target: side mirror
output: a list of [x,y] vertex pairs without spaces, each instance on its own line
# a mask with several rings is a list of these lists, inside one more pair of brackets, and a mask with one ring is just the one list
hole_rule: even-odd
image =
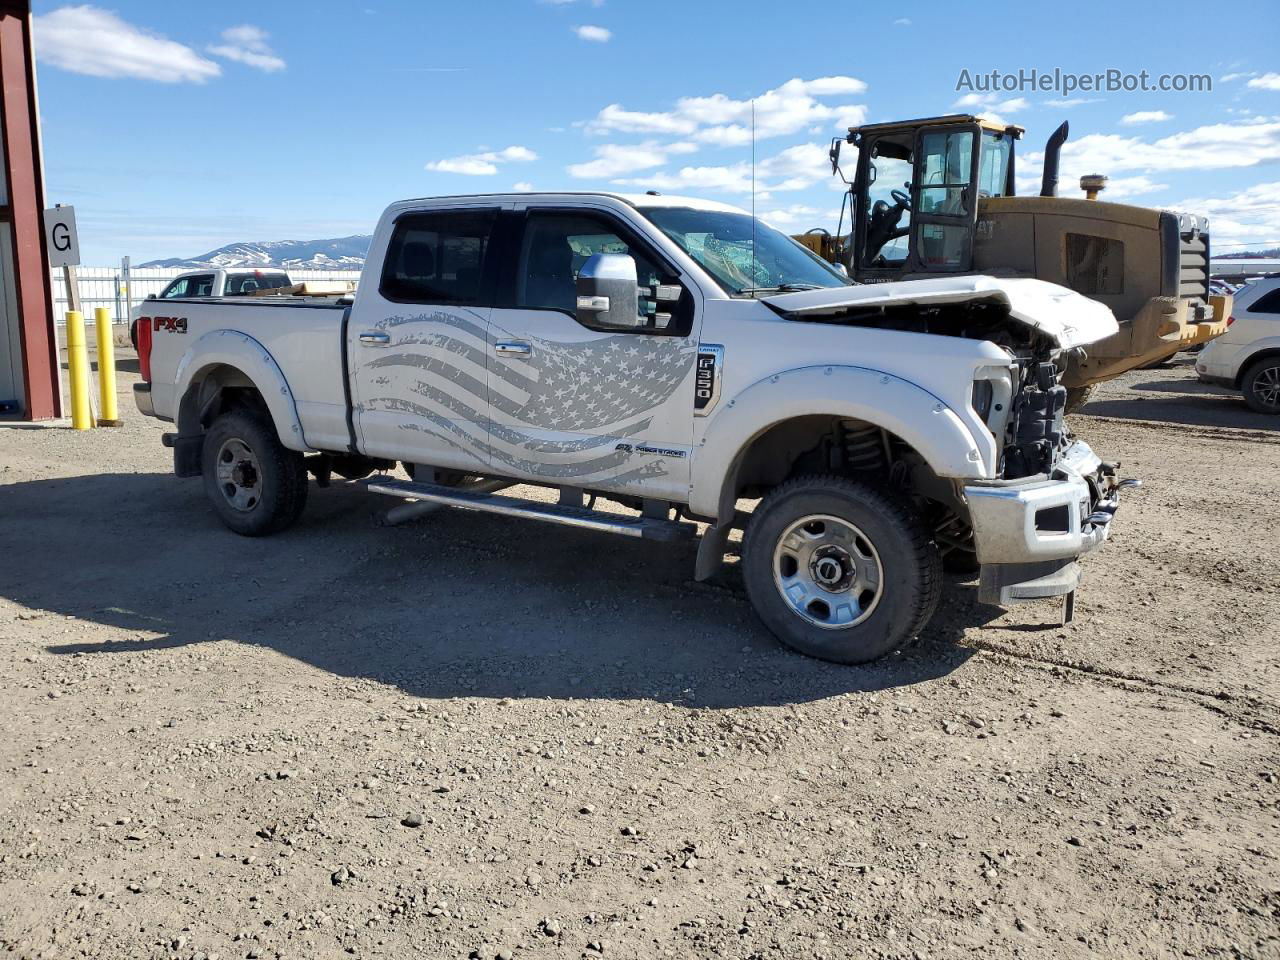
[[829,157],[831,164],[833,175],[839,170],[839,161],[843,142],[843,138],[833,138],[829,153]]
[[630,329],[646,326],[647,317],[641,314],[636,261],[629,255],[597,253],[588,258],[581,268],[576,281],[576,318],[585,325]]
[[849,277],[849,271],[846,265],[841,262],[837,262],[832,265],[835,270],[843,276],[847,278]]
[[157,295],[153,293],[148,295],[147,295],[146,299],[148,300],[152,300],[157,299]]

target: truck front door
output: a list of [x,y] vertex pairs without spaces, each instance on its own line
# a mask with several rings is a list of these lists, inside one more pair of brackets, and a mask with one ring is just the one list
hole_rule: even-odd
[[495,471],[553,484],[625,491],[654,498],[678,500],[687,497],[694,403],[692,374],[697,351],[692,300],[687,294],[669,317],[655,312],[641,325],[616,330],[589,326],[577,313],[576,276],[592,254],[623,253],[635,258],[639,288],[678,282],[677,272],[640,235],[608,210],[516,208],[510,242],[512,265],[490,322],[490,445]]
[[492,308],[497,262],[491,243],[500,208],[493,206],[405,212],[394,222],[379,277],[362,283],[348,326],[347,343],[354,421],[361,452],[371,456],[479,473],[489,466],[487,404],[487,325]]

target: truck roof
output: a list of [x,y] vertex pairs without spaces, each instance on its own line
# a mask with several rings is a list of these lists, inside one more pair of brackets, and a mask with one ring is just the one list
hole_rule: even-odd
[[741,208],[726,203],[687,196],[653,193],[637,194],[606,191],[564,191],[517,192],[451,195],[415,198],[402,201],[396,205],[445,200],[480,199],[498,201],[517,201],[535,198],[540,199],[602,197],[618,200],[638,209],[674,207],[723,212],[746,213]]

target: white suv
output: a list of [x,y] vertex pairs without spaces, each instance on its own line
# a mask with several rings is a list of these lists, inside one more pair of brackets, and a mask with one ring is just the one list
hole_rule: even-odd
[[1207,345],[1197,358],[1196,370],[1201,380],[1240,390],[1249,407],[1261,413],[1280,414],[1280,274],[1273,274],[1245,285],[1235,293],[1233,310],[1225,333]]

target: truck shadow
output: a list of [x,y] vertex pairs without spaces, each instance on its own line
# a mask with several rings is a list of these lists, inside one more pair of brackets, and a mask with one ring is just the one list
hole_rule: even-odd
[[[637,698],[711,708],[795,703],[928,681],[952,673],[975,652],[961,643],[964,633],[999,616],[998,609],[976,605],[972,585],[951,584],[925,636],[913,647],[865,667],[842,667],[805,658],[783,649],[757,622],[731,571],[715,586],[691,583],[694,547],[653,544],[481,515],[447,511],[406,526],[385,529],[375,519],[388,502],[353,485],[316,490],[300,525],[283,535],[254,541],[226,532],[207,507],[199,483],[150,474],[105,474],[0,486],[6,519],[0,532],[0,596],[41,612],[27,627],[46,630],[45,647],[52,654],[124,657],[198,644],[234,642],[264,646],[335,675],[372,680],[420,697]],[[128,633],[103,643],[76,620],[110,625]]]

